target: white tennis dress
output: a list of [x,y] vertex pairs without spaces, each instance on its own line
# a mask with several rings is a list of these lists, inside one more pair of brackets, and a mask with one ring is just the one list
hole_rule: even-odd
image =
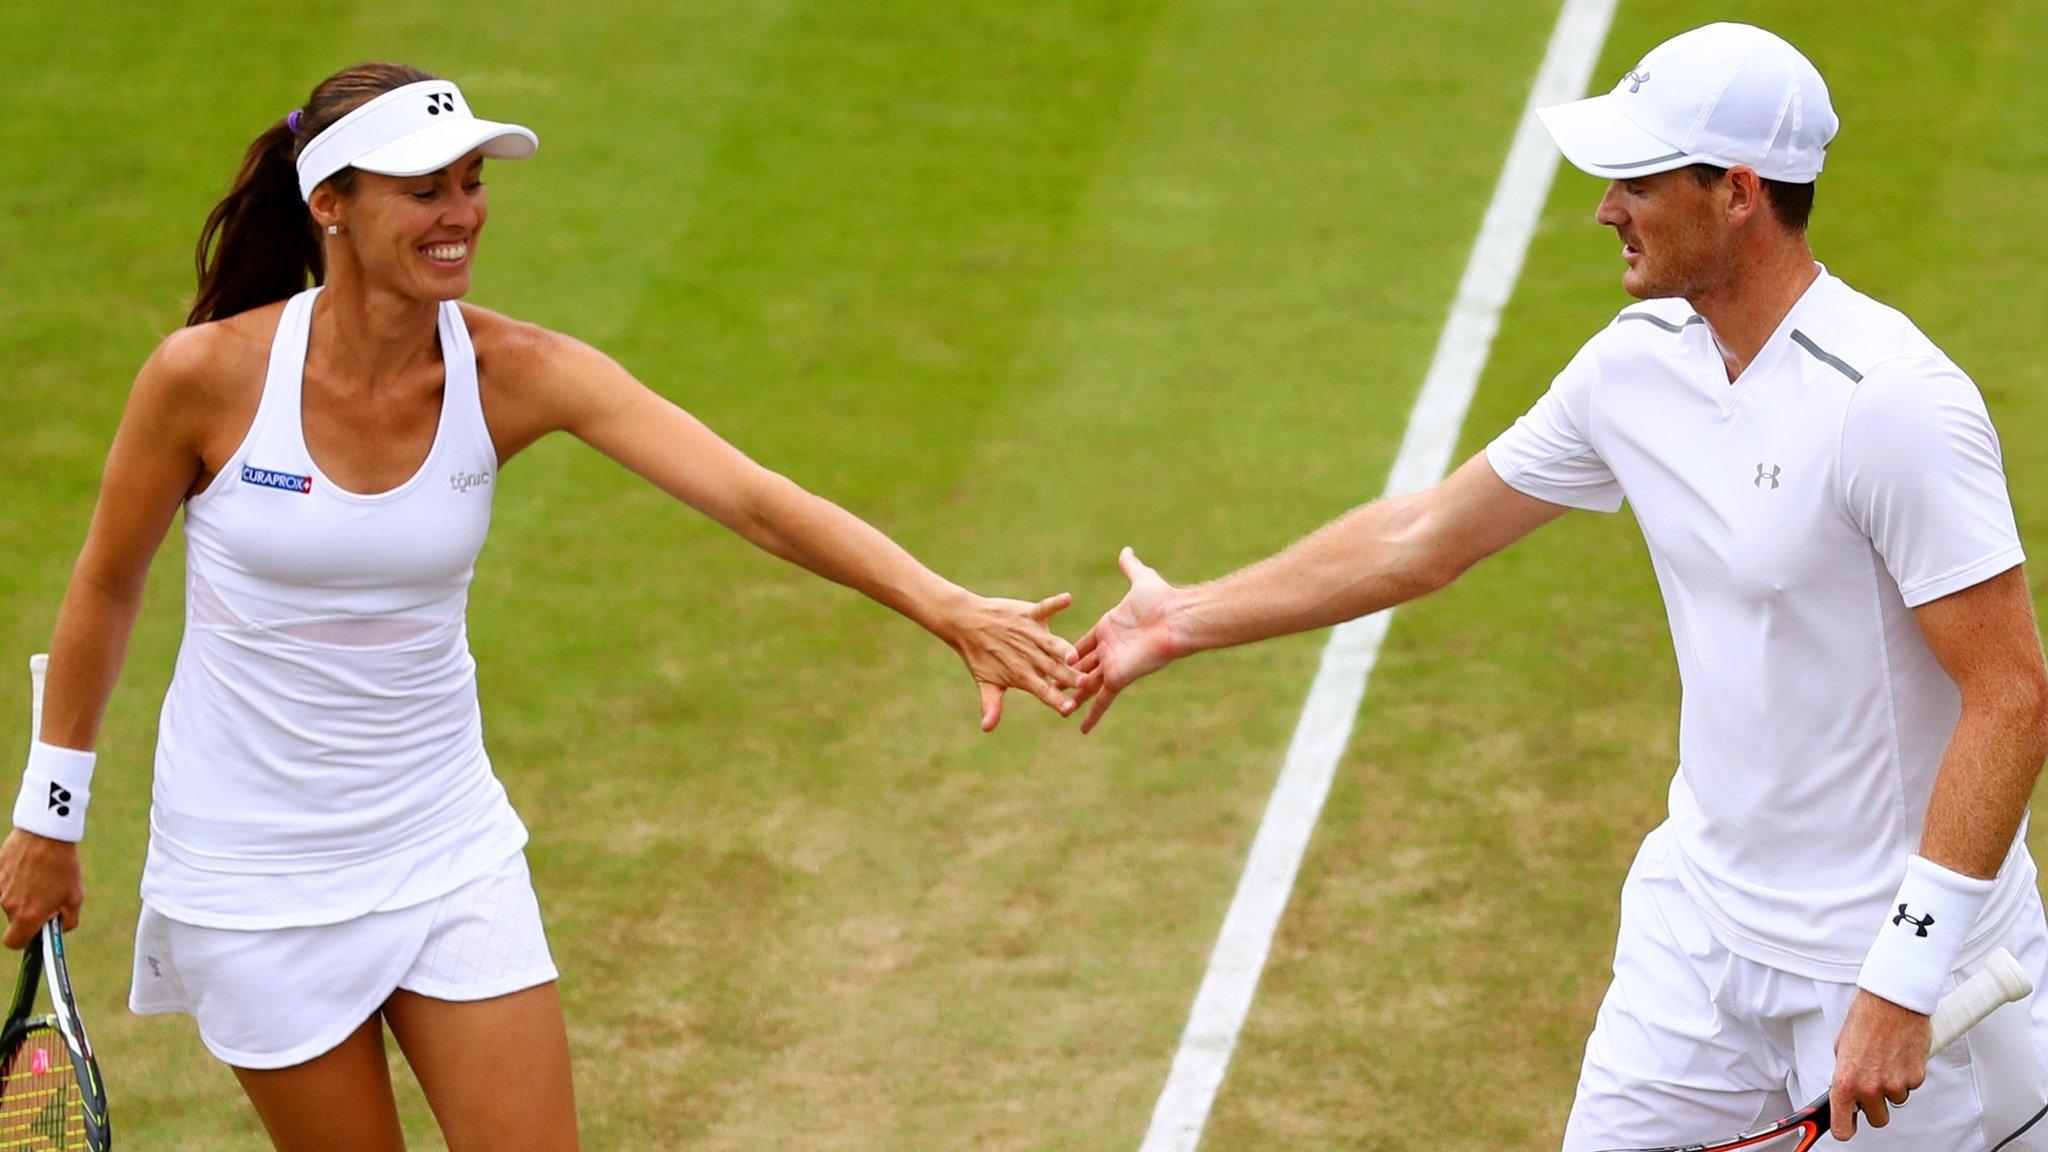
[[[190,1012],[211,1050],[240,1067],[279,1067],[309,1059],[344,1039],[398,986],[449,999],[482,999],[555,978],[521,853],[527,837],[486,755],[464,613],[473,566],[488,529],[497,462],[481,407],[473,350],[457,303],[443,302],[438,321],[446,381],[439,424],[427,459],[407,482],[374,496],[346,491],[323,474],[304,443],[300,390],[318,287],[290,299],[278,324],[258,411],[242,446],[186,509],[187,613],[185,636],[161,714],[131,1005],[137,1013]],[[462,953],[475,961],[422,973],[420,958]]]

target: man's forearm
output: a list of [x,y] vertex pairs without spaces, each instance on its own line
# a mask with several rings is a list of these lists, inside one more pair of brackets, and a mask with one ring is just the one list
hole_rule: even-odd
[[2039,701],[2029,693],[2017,692],[2002,698],[1966,703],[1939,770],[1924,825],[1920,855],[1957,872],[1984,880],[1995,877],[2011,848],[2048,751],[2048,730]]
[[1457,569],[1434,556],[1422,540],[1423,497],[1419,494],[1383,500],[1354,509],[1276,555],[1217,580],[1176,590],[1169,616],[1177,656],[1326,627],[1408,601],[1444,586],[1457,576]]

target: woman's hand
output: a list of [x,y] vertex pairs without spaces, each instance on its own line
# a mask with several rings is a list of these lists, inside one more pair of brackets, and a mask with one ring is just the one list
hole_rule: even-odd
[[944,636],[960,655],[980,689],[983,732],[992,731],[1000,721],[1004,692],[1013,688],[1029,692],[1066,717],[1078,706],[1065,692],[1079,685],[1079,675],[1069,664],[1075,649],[1046,626],[1052,616],[1072,604],[1072,595],[1062,593],[1036,603],[968,595],[953,616]]
[[61,916],[61,927],[68,932],[77,925],[84,896],[81,869],[76,845],[14,828],[0,844],[0,908],[8,919],[3,941],[6,948],[18,950],[26,946],[50,919]]

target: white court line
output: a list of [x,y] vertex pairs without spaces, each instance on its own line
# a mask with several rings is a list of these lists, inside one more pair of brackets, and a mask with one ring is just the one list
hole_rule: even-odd
[[[1140,1152],[1195,1152],[1267,959],[1270,944],[1348,738],[1391,617],[1391,610],[1339,625],[1328,641],[1297,727]],[[1424,489],[1442,479],[1559,162],[1554,148],[1532,109],[1581,97],[1603,46],[1617,0],[1565,0],[1386,485],[1386,496]]]

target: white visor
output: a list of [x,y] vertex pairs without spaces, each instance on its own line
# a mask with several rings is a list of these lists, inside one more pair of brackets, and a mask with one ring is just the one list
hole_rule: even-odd
[[308,201],[318,185],[346,167],[392,176],[415,176],[435,172],[480,148],[485,156],[512,160],[533,155],[538,145],[536,134],[522,126],[474,118],[457,86],[443,79],[410,84],[382,94],[353,110],[318,135],[300,151],[296,163],[302,197]]

